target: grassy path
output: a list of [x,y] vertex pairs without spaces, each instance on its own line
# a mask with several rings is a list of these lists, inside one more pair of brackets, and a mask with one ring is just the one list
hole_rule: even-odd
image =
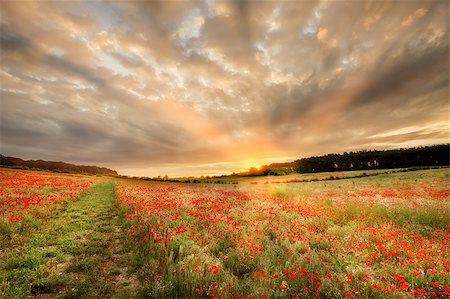
[[33,296],[39,298],[118,298],[133,297],[135,285],[133,277],[128,277],[128,266],[130,257],[121,244],[121,231],[118,221],[118,213],[114,204],[115,194],[113,181],[97,183],[87,191],[77,200],[68,204],[66,208],[51,220],[40,225],[29,235],[11,241],[10,248],[6,248],[0,255],[4,262],[0,263],[0,297],[26,297]]

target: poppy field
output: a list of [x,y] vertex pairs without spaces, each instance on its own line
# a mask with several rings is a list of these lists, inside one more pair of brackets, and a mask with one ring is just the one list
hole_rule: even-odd
[[18,223],[25,227],[30,223],[51,217],[53,213],[59,210],[70,201],[75,200],[81,193],[89,188],[94,181],[93,178],[80,175],[60,176],[53,174],[27,171],[23,171],[0,169],[0,219],[5,226],[8,223]]
[[282,297],[305,298],[310,297],[333,298],[353,297],[360,298],[444,298],[450,295],[449,275],[450,265],[449,245],[450,239],[448,169],[384,175],[369,178],[289,184],[242,182],[237,186],[199,185],[132,182],[116,182],[117,202],[122,210],[124,225],[135,253],[134,265],[138,270],[138,276],[143,286],[143,297],[277,298]]
[[0,256],[0,297],[11,298],[35,296],[47,297],[120,298],[409,298],[447,298],[450,293],[450,236],[449,213],[450,193],[448,168],[408,172],[386,173],[372,176],[334,180],[316,180],[308,174],[308,181],[287,183],[285,178],[250,178],[231,184],[155,182],[141,180],[10,170],[0,170],[0,220],[2,237]]

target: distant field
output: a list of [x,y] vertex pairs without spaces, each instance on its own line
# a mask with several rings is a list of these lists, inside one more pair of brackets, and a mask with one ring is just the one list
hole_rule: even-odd
[[441,167],[413,167],[407,168],[385,169],[363,170],[343,171],[312,173],[294,173],[287,175],[250,176],[234,176],[195,178],[176,178],[171,180],[169,179],[166,181],[171,182],[196,183],[237,184],[244,184],[249,183],[254,184],[263,183],[268,184],[291,183],[332,180],[348,179],[380,175],[423,170],[432,169],[440,169],[449,168],[440,166]]
[[378,170],[366,170],[348,171],[332,172],[310,173],[299,173],[281,176],[270,176],[254,177],[242,178],[240,182],[261,183],[287,183],[306,182],[320,180],[328,180],[350,178],[354,178],[384,174],[406,171],[406,169],[380,169]]
[[[0,297],[78,297],[101,298],[155,297],[212,298],[277,298],[286,296],[296,298],[397,298],[432,297],[447,298],[450,293],[450,224],[449,206],[450,202],[450,169],[436,169],[382,174],[342,180],[320,180],[328,177],[358,176],[357,172],[343,172],[277,177],[240,178],[239,184],[189,184],[63,175],[6,170],[0,170]],[[307,179],[313,182],[294,182]]]

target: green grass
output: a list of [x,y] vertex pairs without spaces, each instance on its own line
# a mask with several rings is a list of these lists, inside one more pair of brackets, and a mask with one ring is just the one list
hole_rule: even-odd
[[0,298],[22,298],[44,294],[51,297],[82,298],[107,298],[114,297],[115,293],[122,294],[133,294],[134,290],[121,286],[113,287],[112,282],[116,276],[120,275],[123,271],[117,268],[115,261],[128,259],[126,252],[115,249],[121,247],[119,240],[121,232],[117,225],[117,211],[114,202],[115,198],[114,183],[110,181],[99,183],[93,186],[75,201],[68,203],[65,209],[56,216],[45,222],[41,223],[36,219],[24,219],[28,224],[27,230],[21,233],[14,231],[9,224],[1,222],[0,227],[4,240],[5,250],[1,255],[0,272]]

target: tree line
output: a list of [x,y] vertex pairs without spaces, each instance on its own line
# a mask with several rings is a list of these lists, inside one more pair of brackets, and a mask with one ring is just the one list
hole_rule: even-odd
[[7,157],[0,154],[0,166],[23,169],[38,170],[46,170],[54,172],[69,173],[91,174],[96,175],[111,175],[116,176],[119,174],[115,171],[107,168],[94,166],[75,165],[73,164],[62,162],[39,160],[24,160],[19,158],[11,157]]
[[325,172],[342,171],[399,168],[418,167],[449,166],[449,148],[450,144],[442,144],[440,145],[426,146],[392,150],[364,150],[356,152],[346,152],[339,154],[331,154],[320,156],[315,156],[284,163],[275,163],[263,166],[258,169],[253,167],[249,169],[249,171],[237,174],[239,176],[268,175],[283,175],[291,173],[306,173]]

